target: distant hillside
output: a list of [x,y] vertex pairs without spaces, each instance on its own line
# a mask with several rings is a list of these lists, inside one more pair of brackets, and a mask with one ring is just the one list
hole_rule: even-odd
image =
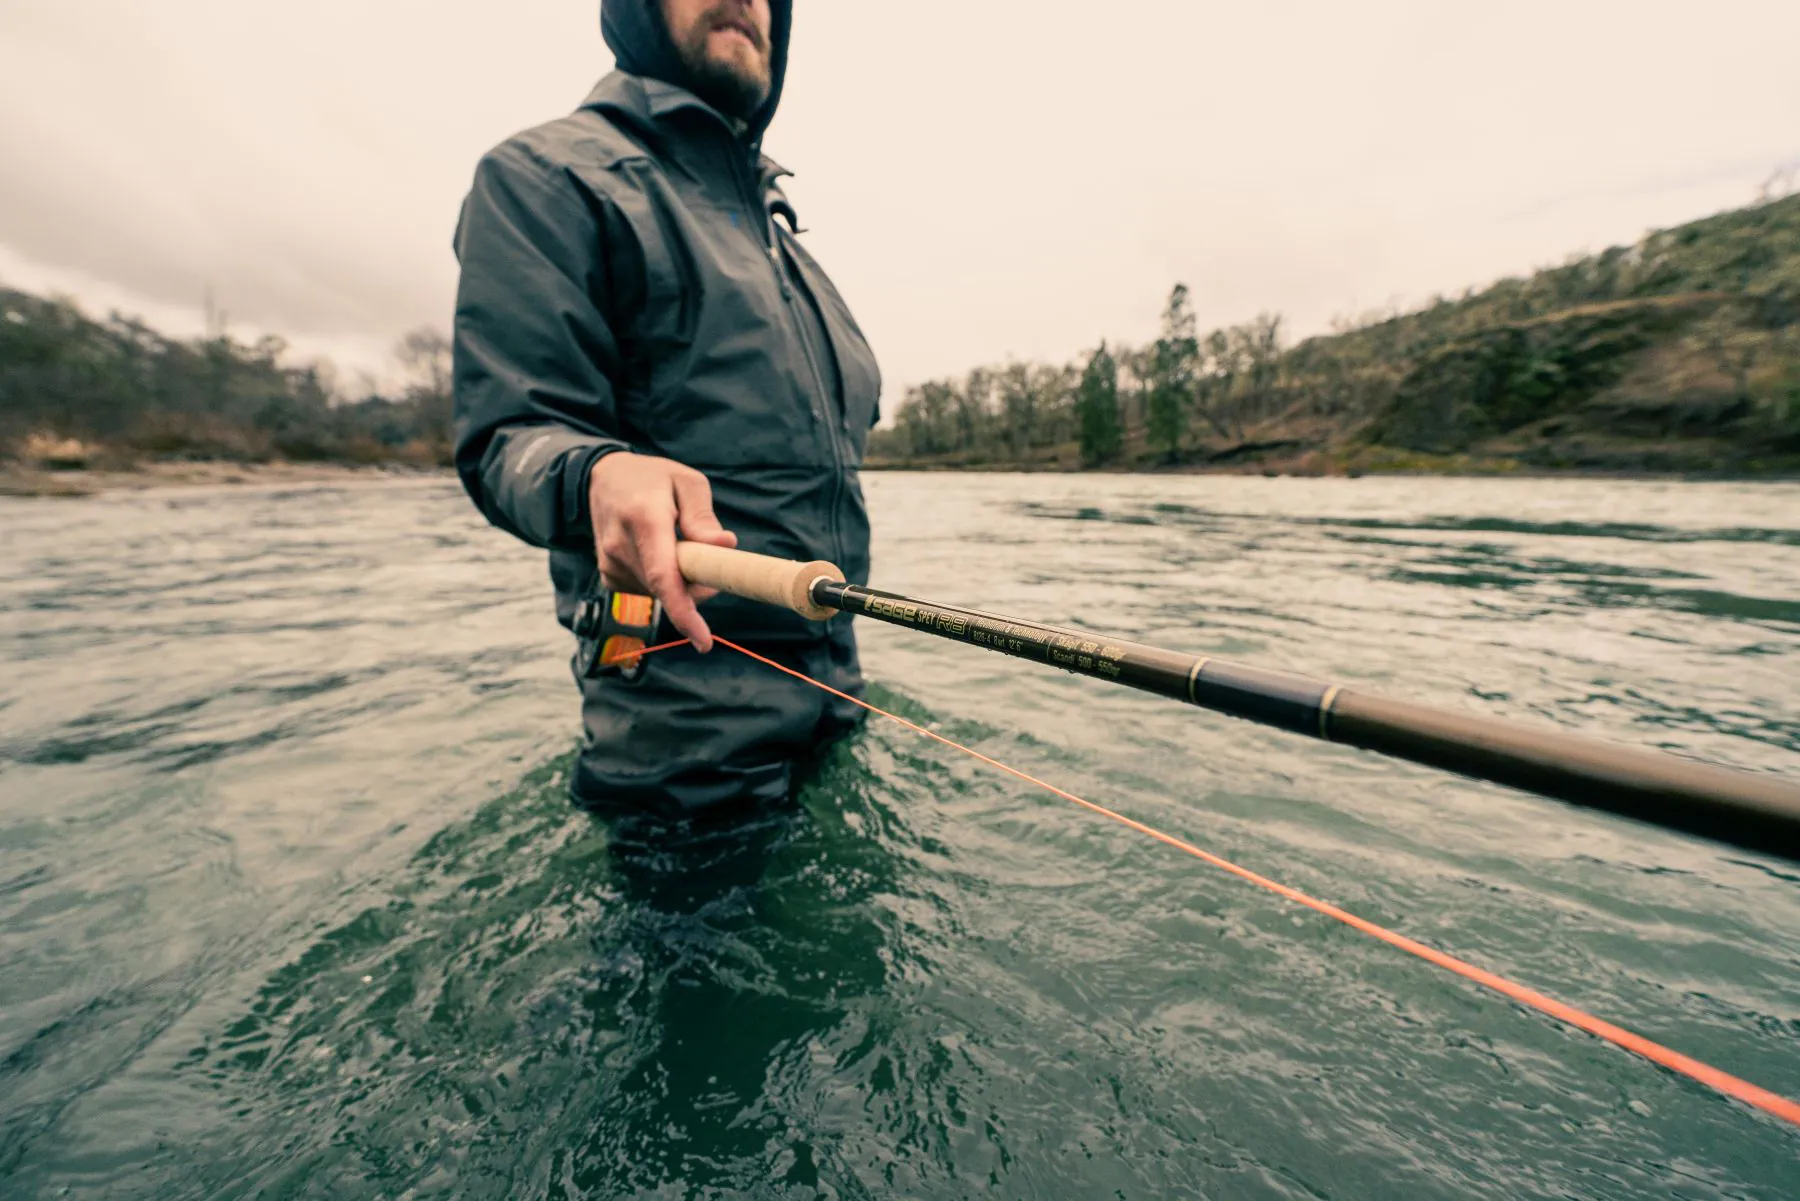
[[1104,347],[1072,365],[1008,364],[908,390],[890,430],[879,431],[870,448],[874,466],[1287,470],[1292,471],[1557,469],[1751,473],[1800,471],[1800,195],[1649,234],[1641,241],[1401,314],[1364,318],[1288,349],[1281,341],[1281,318],[1265,315],[1242,326],[1198,334],[1182,286],[1172,293],[1159,339],[1143,347]]
[[400,397],[339,398],[327,365],[288,366],[279,338],[247,345],[224,335],[188,341],[169,338],[128,317],[90,318],[68,301],[43,299],[0,286],[0,458],[59,469],[127,467],[139,459],[197,459],[242,462],[296,461],[425,466],[448,463],[450,430],[448,347],[444,338],[427,330],[407,336],[397,351],[416,381]]
[[[1072,364],[1008,363],[908,389],[892,427],[874,435],[870,466],[1298,471],[1571,469],[1800,474],[1800,195],[1650,234],[1641,241],[1401,314],[1367,317],[1287,348],[1277,315],[1201,335],[1181,285],[1172,291],[1158,338],[1140,347],[1102,347]],[[0,458],[54,467],[120,467],[142,459],[446,464],[450,447],[448,342],[429,330],[410,335],[397,350],[415,380],[400,396],[341,397],[325,366],[289,366],[280,340],[172,339],[118,314],[95,321],[70,304],[0,288]]]

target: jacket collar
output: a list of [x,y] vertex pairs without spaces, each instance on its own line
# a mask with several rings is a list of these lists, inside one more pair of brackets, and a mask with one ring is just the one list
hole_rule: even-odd
[[672,84],[615,70],[604,77],[596,84],[580,107],[622,118],[645,133],[655,134],[658,126],[677,114],[692,111],[703,114],[718,124],[735,138],[739,135],[728,119],[691,92]]
[[[737,137],[728,119],[691,92],[666,82],[616,70],[601,78],[580,106],[622,121],[647,138],[660,142],[668,141],[663,128],[677,114],[696,112],[719,124],[722,130]],[[793,221],[791,208],[780,190],[778,180],[794,174],[754,147],[746,147],[757,166],[758,182],[763,194],[778,199],[779,207]]]

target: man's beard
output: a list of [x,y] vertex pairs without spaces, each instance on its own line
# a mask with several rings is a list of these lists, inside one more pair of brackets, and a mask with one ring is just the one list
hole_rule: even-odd
[[711,12],[694,25],[690,39],[677,47],[695,94],[726,116],[749,123],[768,99],[771,89],[771,80],[766,46],[757,47],[764,55],[754,69],[736,60],[716,61],[707,56],[707,39],[718,26]]

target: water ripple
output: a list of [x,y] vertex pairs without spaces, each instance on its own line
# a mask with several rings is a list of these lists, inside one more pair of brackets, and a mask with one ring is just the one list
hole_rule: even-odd
[[[565,638],[550,619],[540,558],[482,528],[452,485],[414,482],[344,488],[209,490],[50,504],[0,500],[0,904],[0,1170],[15,1195],[186,1197],[687,1196],[1788,1197],[1796,1136],[1700,1089],[896,729],[873,728],[828,756],[794,808],[711,823],[594,822],[563,799],[575,718]],[[1800,489],[1606,482],[878,476],[868,481],[886,587],[1267,664],[1768,771],[1793,772],[1800,747]],[[862,634],[878,702],[993,755],[1789,1095],[1800,1095],[1800,875],[1785,865],[1355,752],[1310,743],[875,625]]]

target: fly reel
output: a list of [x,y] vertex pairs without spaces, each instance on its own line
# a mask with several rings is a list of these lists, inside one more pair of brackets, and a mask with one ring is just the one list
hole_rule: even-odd
[[640,653],[653,642],[662,618],[662,604],[653,597],[609,590],[581,602],[574,617],[573,630],[579,640],[575,667],[582,678],[618,677],[627,680],[637,679],[644,669],[645,657]]

